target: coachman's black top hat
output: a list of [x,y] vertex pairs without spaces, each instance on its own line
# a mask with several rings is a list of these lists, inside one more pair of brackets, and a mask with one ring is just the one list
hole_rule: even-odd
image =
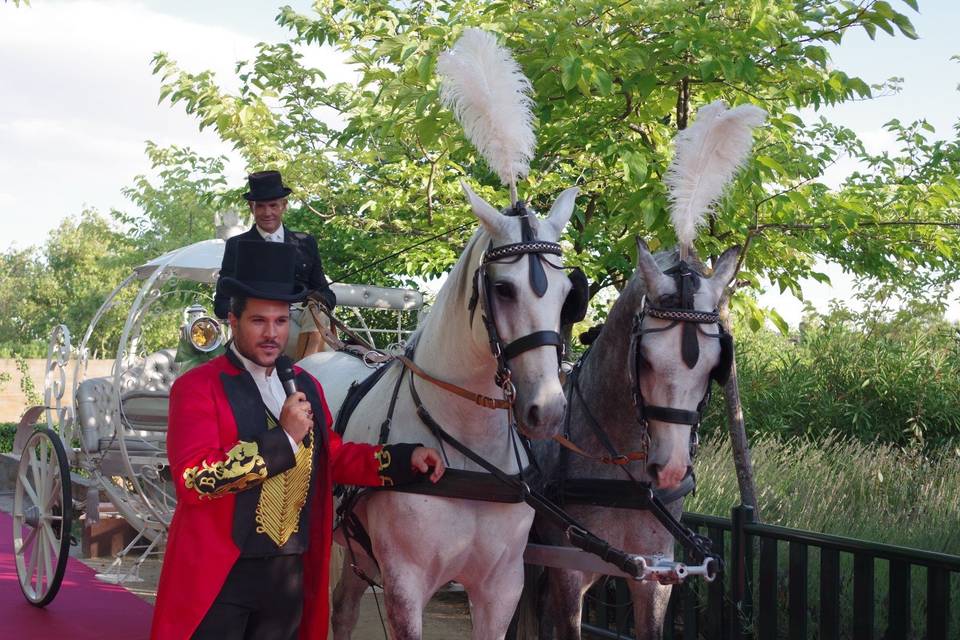
[[283,185],[280,172],[276,171],[263,171],[249,174],[248,181],[250,190],[243,196],[249,201],[265,201],[281,199],[289,195],[293,191],[284,185]]
[[239,295],[255,298],[288,302],[299,302],[305,298],[307,291],[306,287],[295,283],[296,259],[296,247],[290,244],[257,240],[242,240],[238,243],[236,255],[235,277],[221,277],[220,287],[228,296]]

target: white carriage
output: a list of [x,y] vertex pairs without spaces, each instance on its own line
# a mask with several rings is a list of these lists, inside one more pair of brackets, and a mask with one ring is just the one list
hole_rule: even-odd
[[[170,386],[181,371],[222,347],[229,329],[207,314],[224,249],[224,240],[206,240],[175,250],[139,266],[107,296],[76,346],[64,324],[53,330],[47,356],[44,405],[27,409],[15,436],[14,453],[20,456],[14,498],[14,551],[21,588],[28,601],[37,606],[47,605],[56,596],[66,567],[75,513],[85,512],[88,524],[97,521],[103,513],[119,514],[136,530],[136,538],[120,553],[104,576],[119,581],[134,577],[145,558],[160,555],[176,502],[165,447]],[[423,308],[423,297],[418,291],[357,285],[333,284],[339,307],[351,328],[388,349],[400,347]],[[87,375],[93,336],[104,330],[105,320],[127,308],[111,372],[105,376]],[[70,474],[85,478],[85,495],[75,496]],[[372,322],[370,314],[397,316],[389,327],[381,317]],[[125,557],[136,558],[132,564],[122,562]]]

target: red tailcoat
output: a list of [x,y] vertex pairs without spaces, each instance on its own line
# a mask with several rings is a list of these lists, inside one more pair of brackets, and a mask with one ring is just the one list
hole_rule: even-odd
[[[238,441],[237,425],[220,377],[246,374],[225,356],[221,356],[178,377],[171,390],[167,446],[171,472],[176,485],[177,504],[170,529],[165,558],[161,574],[151,633],[152,640],[182,640],[190,637],[211,606],[240,553],[232,537],[235,497],[232,493],[202,498],[195,489],[187,487],[183,475],[186,469],[222,461]],[[319,453],[313,472],[313,480],[316,484],[310,509],[309,548],[304,557],[304,613],[299,638],[326,639],[328,630],[328,584],[333,512],[332,503],[333,483],[380,486],[382,482],[376,454],[381,448],[365,444],[345,443],[330,429],[331,417],[319,384],[315,381],[324,410],[328,432],[328,451]]]

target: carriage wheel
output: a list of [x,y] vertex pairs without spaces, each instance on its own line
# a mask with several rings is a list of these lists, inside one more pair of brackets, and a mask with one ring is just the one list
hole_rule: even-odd
[[72,494],[69,465],[65,449],[58,434],[46,427],[33,433],[25,444],[19,464],[14,497],[13,526],[14,554],[21,589],[28,602],[42,608],[53,600],[60,587],[69,555],[70,534],[72,519]]

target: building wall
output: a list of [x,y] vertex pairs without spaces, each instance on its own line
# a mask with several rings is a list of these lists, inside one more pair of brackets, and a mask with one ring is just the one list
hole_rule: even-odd
[[[18,422],[22,414],[27,407],[27,400],[20,388],[21,375],[16,366],[16,359],[0,359],[0,379],[4,373],[9,374],[10,380],[0,384],[0,422]],[[38,394],[43,398],[46,361],[45,359],[27,359],[27,364],[30,377]],[[96,377],[110,375],[114,360],[90,360],[87,369],[87,377]],[[66,370],[66,388],[62,402],[65,404],[72,403],[72,389],[73,361]]]

